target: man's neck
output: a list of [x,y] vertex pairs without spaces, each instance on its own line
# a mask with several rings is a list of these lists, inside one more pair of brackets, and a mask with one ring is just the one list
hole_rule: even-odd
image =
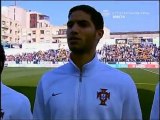
[[89,62],[95,57],[95,53],[90,53],[86,54],[88,53],[84,54],[76,54],[72,53],[71,52],[70,57],[74,63],[80,70],[81,72],[82,70],[83,65],[84,65]]

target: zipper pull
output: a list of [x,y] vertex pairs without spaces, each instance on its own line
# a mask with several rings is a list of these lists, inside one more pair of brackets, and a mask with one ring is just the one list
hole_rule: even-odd
[[80,79],[79,79],[81,83],[82,81],[82,72],[80,72]]

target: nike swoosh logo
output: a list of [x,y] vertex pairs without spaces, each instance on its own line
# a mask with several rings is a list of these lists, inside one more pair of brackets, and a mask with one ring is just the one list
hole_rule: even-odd
[[52,92],[52,96],[55,96],[61,94],[63,93],[55,93],[57,94],[53,93]]

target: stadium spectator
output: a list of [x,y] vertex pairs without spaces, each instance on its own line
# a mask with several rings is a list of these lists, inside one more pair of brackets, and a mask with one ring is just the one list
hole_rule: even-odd
[[48,120],[52,119],[57,120],[71,120],[75,119],[82,120],[118,120],[122,119],[127,120],[142,120],[141,110],[138,98],[137,90],[135,85],[133,81],[129,75],[118,70],[108,66],[100,62],[97,58],[96,51],[96,47],[99,41],[102,37],[104,32],[103,29],[103,20],[102,15],[93,8],[87,5],[80,5],[74,7],[70,9],[68,17],[67,30],[67,39],[68,45],[71,51],[69,61],[70,62],[60,67],[45,73],[38,84],[37,88],[35,101],[34,105],[33,116],[36,119],[42,120],[46,119]]
[[159,84],[160,84],[159,82],[156,86],[154,97],[152,107],[151,109],[150,120],[159,120],[160,116],[160,102],[159,104],[160,101],[159,96],[160,98],[159,91]]
[[[30,103],[27,97],[20,93],[19,93],[16,91],[8,87],[2,83],[2,80],[1,83],[1,111],[0,116],[1,120],[31,120],[32,118],[31,108]],[[0,75],[1,75],[3,70],[5,58],[4,49],[3,51],[3,47],[0,43]]]
[[[103,48],[97,50],[98,59],[103,62],[105,63],[110,62],[149,62],[159,62],[159,58],[160,48],[153,44],[148,45],[138,44],[127,45],[129,44],[119,46],[119,45],[114,44],[116,45],[104,45]],[[43,62],[50,62],[53,64],[55,64],[59,62],[68,62],[70,51],[66,49],[51,49],[47,51],[41,51],[30,53],[25,53],[14,55],[6,55],[7,62],[8,61],[14,61],[18,64],[22,64],[25,62],[28,64],[34,63],[35,64],[40,64]]]

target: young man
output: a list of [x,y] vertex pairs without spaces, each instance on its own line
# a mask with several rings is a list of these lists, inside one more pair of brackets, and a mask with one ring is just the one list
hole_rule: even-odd
[[[30,103],[27,97],[20,93],[19,93],[12,89],[8,87],[1,82],[1,111],[0,116],[1,120],[31,120],[32,118],[31,108]],[[0,43],[0,75],[1,75],[3,70],[5,58],[4,50],[2,45]]]
[[160,116],[160,104],[159,103],[160,101],[159,96],[160,98],[159,91],[159,84],[160,84],[159,82],[156,86],[154,97],[152,107],[150,116],[150,120],[159,120]]
[[136,87],[133,81],[130,76],[116,69],[110,67],[104,64],[99,61],[96,55],[96,47],[99,41],[102,37],[104,32],[103,29],[104,24],[103,20],[102,15],[93,8],[87,5],[81,5],[73,7],[69,12],[67,27],[67,37],[68,45],[71,51],[69,63],[48,72],[44,74],[39,83],[37,87],[35,102],[34,106],[33,117],[39,120],[45,120],[43,119],[52,120],[114,120],[118,120],[122,119],[129,120],[141,120],[142,118],[140,106],[137,93]]

